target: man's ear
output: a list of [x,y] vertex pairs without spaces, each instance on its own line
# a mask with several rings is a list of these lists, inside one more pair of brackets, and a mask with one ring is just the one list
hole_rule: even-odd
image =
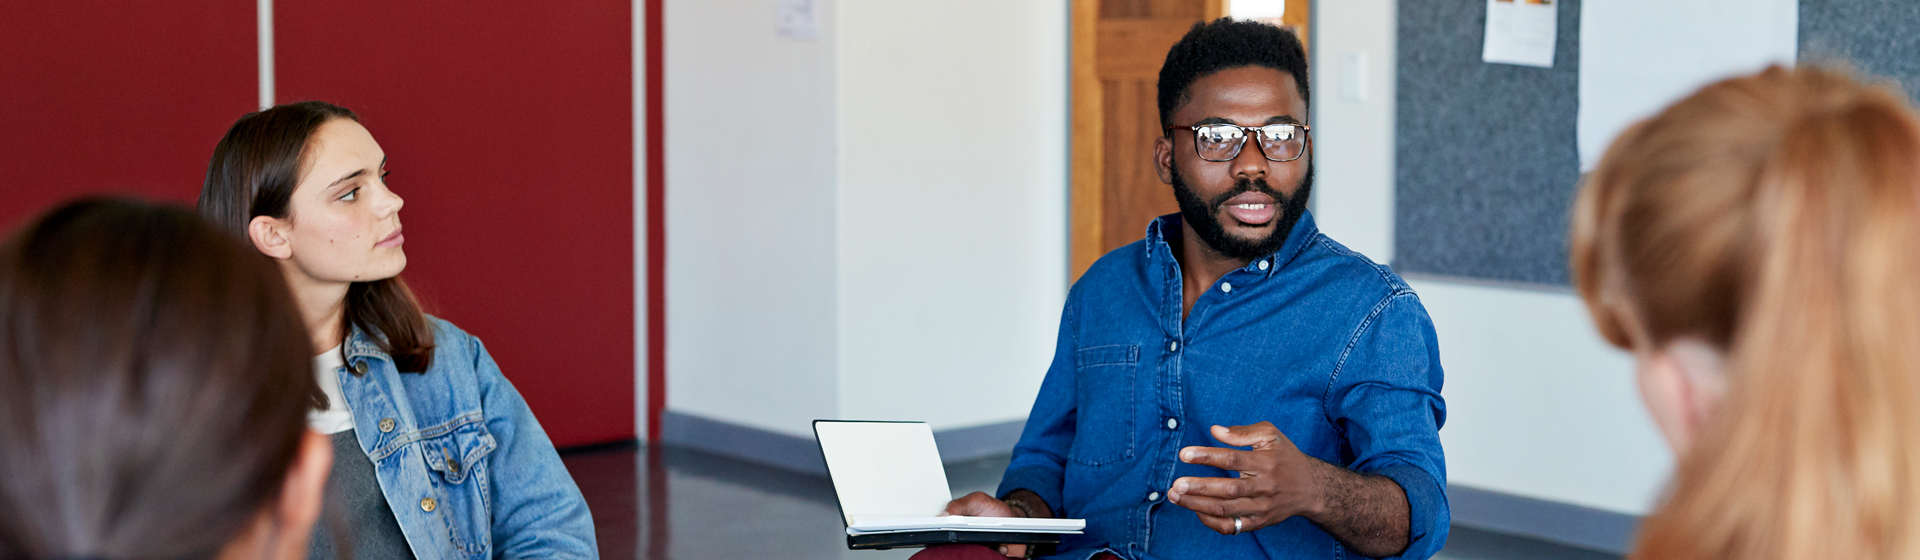
[[248,236],[254,246],[262,253],[277,259],[285,259],[291,257],[291,248],[287,233],[287,221],[267,216],[259,216],[254,218],[248,223],[247,232]]
[[1170,135],[1163,135],[1155,139],[1153,146],[1153,156],[1157,174],[1160,180],[1165,184],[1173,184],[1171,156],[1172,158],[1173,141]]

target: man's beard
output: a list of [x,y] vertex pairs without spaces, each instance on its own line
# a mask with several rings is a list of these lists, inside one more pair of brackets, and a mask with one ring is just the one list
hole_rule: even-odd
[[[1170,164],[1173,190],[1183,218],[1205,244],[1220,254],[1236,259],[1249,261],[1275,252],[1286,242],[1294,226],[1305,213],[1313,181],[1313,169],[1309,169],[1292,196],[1286,196],[1272,189],[1264,178],[1257,180],[1241,179],[1236,181],[1233,188],[1209,201],[1203,201],[1187,186],[1177,165]],[[1218,218],[1219,210],[1231,199],[1247,192],[1258,192],[1269,195],[1282,209],[1274,231],[1264,238],[1248,241],[1228,234]]]

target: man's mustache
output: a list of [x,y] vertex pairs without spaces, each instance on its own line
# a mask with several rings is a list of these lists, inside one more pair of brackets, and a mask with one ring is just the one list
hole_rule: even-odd
[[1209,201],[1209,210],[1217,210],[1234,197],[1250,192],[1258,192],[1270,196],[1276,205],[1285,206],[1289,200],[1288,197],[1272,189],[1264,179],[1255,180],[1247,179],[1242,179],[1235,182],[1235,187]]

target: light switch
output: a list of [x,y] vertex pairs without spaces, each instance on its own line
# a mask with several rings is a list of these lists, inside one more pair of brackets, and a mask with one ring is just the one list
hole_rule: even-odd
[[1340,58],[1341,88],[1341,95],[1344,100],[1357,103],[1366,101],[1368,93],[1367,88],[1367,81],[1368,57],[1366,52],[1348,52],[1342,54]]

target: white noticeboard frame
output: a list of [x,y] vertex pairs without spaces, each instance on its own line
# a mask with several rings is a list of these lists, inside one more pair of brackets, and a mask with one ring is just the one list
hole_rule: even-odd
[[1648,117],[1703,86],[1728,77],[1753,72],[1772,64],[1791,66],[1797,59],[1798,4],[1796,0],[1588,0],[1581,3],[1577,136],[1581,171],[1591,170],[1616,135],[1635,122]]

